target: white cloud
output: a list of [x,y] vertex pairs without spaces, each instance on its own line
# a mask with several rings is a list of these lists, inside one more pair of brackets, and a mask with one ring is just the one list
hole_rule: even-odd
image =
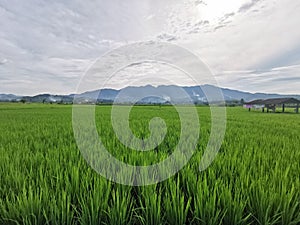
[[223,87],[232,88],[236,88],[242,90],[246,90],[252,92],[277,93],[295,94],[299,94],[300,90],[299,88],[300,86],[300,65],[291,65],[293,66],[280,67],[266,70],[256,71],[226,71],[220,74],[215,75]]
[[[211,0],[192,0],[176,1],[168,0],[162,1],[158,0],[146,1],[135,0],[129,1],[84,1],[80,0],[68,1],[43,1],[31,0],[25,1],[9,0],[0,0],[0,19],[1,23],[0,38],[0,92],[23,94],[35,94],[40,92],[63,93],[69,93],[74,92],[81,76],[85,70],[94,60],[106,52],[121,45],[136,41],[151,40],[159,40],[175,43],[187,48],[198,55],[216,74],[221,85],[238,89],[252,91],[292,92],[299,93],[299,85],[298,81],[300,60],[300,32],[298,28],[300,24],[300,2],[292,0],[231,0],[227,1]],[[128,82],[129,78],[123,74],[120,78],[117,85]],[[289,86],[289,90],[284,89],[280,82]],[[180,84],[180,79],[174,71],[174,77]],[[245,71],[249,72],[227,72],[225,71]],[[258,85],[265,81],[265,85]]]

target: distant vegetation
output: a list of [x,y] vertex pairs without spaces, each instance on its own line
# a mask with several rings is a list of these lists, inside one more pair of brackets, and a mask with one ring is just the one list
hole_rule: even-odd
[[[210,112],[208,107],[198,107],[201,124],[201,137],[196,153],[185,167],[176,175],[161,183],[144,187],[133,187],[116,184],[108,181],[91,169],[82,157],[74,140],[71,121],[72,107],[67,105],[31,104],[0,104],[0,224],[210,224],[300,224],[300,150],[300,114],[265,114],[258,112],[250,112],[239,107],[228,108],[228,120],[226,136],[220,151],[212,165],[203,172],[199,172],[199,163],[210,134]],[[180,134],[180,124],[178,115],[172,106],[137,106],[132,109],[130,123],[133,132],[139,137],[148,137],[148,121],[155,116],[160,116],[165,120],[169,129],[165,140],[154,151],[146,152],[131,151],[123,146],[116,138],[110,122],[110,106],[96,106],[97,128],[102,141],[116,158],[132,164],[149,164],[157,162],[167,157],[176,145]]]

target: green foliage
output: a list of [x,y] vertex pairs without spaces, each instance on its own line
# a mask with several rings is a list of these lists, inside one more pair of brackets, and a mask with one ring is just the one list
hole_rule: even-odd
[[[0,224],[178,224],[281,224],[300,224],[300,148],[300,114],[265,114],[258,112],[251,113],[241,108],[228,108],[228,118],[226,135],[219,153],[210,167],[203,172],[199,172],[199,163],[208,141],[210,130],[210,112],[208,107],[198,107],[201,125],[200,138],[197,151],[189,162],[179,173],[167,180],[158,184],[142,187],[129,187],[110,182],[93,171],[85,161],[76,145],[72,129],[72,107],[66,105],[20,104],[0,104]],[[148,123],[154,117],[160,117],[164,119],[168,128],[167,134],[163,142],[154,151],[144,152],[130,150],[117,140],[111,125],[110,116],[111,106],[96,106],[96,123],[101,140],[112,155],[125,162],[134,165],[150,165],[167,158],[178,142],[180,135],[180,122],[176,110],[170,106],[137,106],[132,109],[130,117],[130,126],[134,134],[141,139],[149,136]]]

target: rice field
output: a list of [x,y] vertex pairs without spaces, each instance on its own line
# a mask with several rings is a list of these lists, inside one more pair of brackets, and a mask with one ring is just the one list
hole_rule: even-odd
[[[199,164],[210,134],[210,111],[208,107],[198,107],[201,137],[197,146],[197,150],[187,165],[180,171],[169,179],[154,185],[135,187],[117,184],[109,181],[95,172],[83,158],[74,138],[72,126],[72,106],[66,105],[2,103],[0,107],[0,224],[157,224],[229,224],[300,224],[300,115],[292,113],[271,113],[251,112],[239,107],[231,107],[227,109],[227,129],[220,152],[207,170],[199,172]],[[149,165],[167,158],[177,144],[180,134],[180,122],[176,110],[170,106],[136,106],[132,109],[130,117],[130,127],[137,137],[144,138],[149,135],[148,124],[150,119],[158,116],[164,119],[168,129],[165,139],[154,151],[144,152],[132,151],[120,143],[114,133],[110,119],[111,106],[96,106],[97,129],[103,143],[113,156],[127,163],[135,165]]]

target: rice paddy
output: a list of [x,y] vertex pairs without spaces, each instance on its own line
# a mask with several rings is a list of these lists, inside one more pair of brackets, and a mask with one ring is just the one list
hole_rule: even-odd
[[[186,166],[175,175],[160,183],[148,186],[134,187],[117,184],[109,181],[95,172],[83,158],[74,138],[72,126],[72,105],[30,104],[6,104],[0,104],[0,224],[173,224],[205,224],[209,225],[220,224],[300,224],[300,115],[292,113],[269,113],[251,112],[239,107],[227,108],[227,128],[224,141],[218,155],[207,170],[199,172],[199,163],[208,141],[210,130],[210,111],[208,107],[197,107],[200,121],[200,137],[196,152]],[[149,165],[167,158],[177,144],[180,134],[180,122],[176,110],[170,106],[136,106],[132,109],[130,117],[130,126],[136,137],[143,138],[149,136],[148,123],[151,118],[159,116],[165,120],[168,130],[164,141],[152,151],[146,152],[132,151],[120,143],[114,133],[110,119],[111,106],[96,106],[96,117],[98,133],[106,147],[118,159],[133,165]]]

